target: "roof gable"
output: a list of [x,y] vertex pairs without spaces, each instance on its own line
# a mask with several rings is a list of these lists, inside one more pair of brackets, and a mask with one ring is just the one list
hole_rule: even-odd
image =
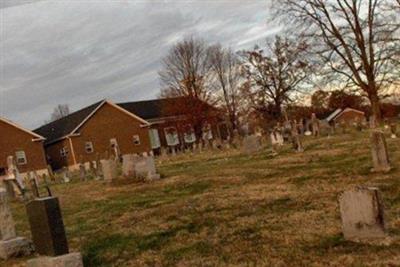
[[103,100],[96,103],[77,111],[70,114],[69,115],[35,129],[34,132],[43,136],[46,137],[46,144],[52,143],[64,139],[68,135],[72,133],[85,119],[103,104],[106,100]]
[[30,135],[34,137],[33,141],[45,140],[46,139],[42,136],[27,129],[11,121],[4,118],[0,117],[0,121],[1,121],[17,129],[29,134]]
[[47,137],[46,144],[50,144],[63,139],[70,135],[74,134],[89,120],[94,116],[99,109],[105,105],[109,105],[114,108],[122,112],[139,121],[145,125],[149,124],[148,122],[132,113],[109,101],[104,100],[77,111],[67,116],[43,126],[35,130],[35,132],[44,134],[43,135]]

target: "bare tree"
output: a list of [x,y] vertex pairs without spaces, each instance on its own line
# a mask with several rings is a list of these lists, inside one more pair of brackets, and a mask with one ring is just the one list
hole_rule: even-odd
[[55,121],[62,118],[67,116],[70,114],[69,105],[67,104],[59,104],[54,108],[52,114],[51,112],[50,120],[46,122],[50,122]]
[[220,44],[211,47],[210,60],[211,67],[214,77],[216,89],[222,91],[222,101],[229,117],[231,135],[234,130],[238,128],[238,115],[240,103],[240,90],[241,80],[240,63],[237,55],[230,49],[224,49]]
[[163,69],[159,72],[162,88],[161,95],[170,97],[173,96],[182,96],[208,101],[212,95],[207,84],[210,73],[210,51],[208,45],[203,40],[191,38],[187,38],[173,46],[166,57],[162,60]]
[[299,92],[301,87],[305,84],[311,71],[311,65],[306,58],[307,54],[307,47],[306,43],[302,42],[297,43],[286,38],[282,38],[278,36],[273,43],[267,44],[267,51],[257,48],[252,51],[248,51],[244,53],[244,73],[251,85],[251,89],[248,95],[254,108],[260,112],[272,113],[273,119],[279,119],[282,114],[282,105],[291,102],[294,93]]
[[292,23],[296,21],[301,29],[297,29],[314,41],[313,49],[320,57],[323,63],[330,67],[331,73],[341,78],[343,85],[348,88],[355,88],[370,100],[372,112],[378,120],[382,117],[379,106],[382,90],[400,78],[392,72],[397,64],[394,59],[399,57],[398,20],[398,14],[392,9],[387,9],[387,3],[395,0],[333,0],[329,1],[321,0],[274,0],[272,4],[280,18],[289,19]]
[[169,105],[163,108],[169,112],[184,112],[188,120],[192,125],[199,141],[202,135],[203,128],[213,116],[207,111],[211,110],[205,108],[205,103],[210,104],[214,104],[212,88],[209,84],[211,72],[210,55],[210,48],[203,40],[191,38],[187,38],[173,46],[166,57],[162,60],[163,69],[159,72],[162,88],[160,96],[165,98],[178,97],[183,97],[184,101],[179,105]]

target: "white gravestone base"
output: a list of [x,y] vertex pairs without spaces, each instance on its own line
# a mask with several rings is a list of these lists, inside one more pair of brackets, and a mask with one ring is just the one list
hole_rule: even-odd
[[71,253],[55,257],[41,257],[27,261],[27,267],[84,267],[81,254],[77,252],[78,253]]
[[5,240],[0,241],[0,258],[4,260],[11,258],[19,257],[23,256],[27,256],[33,253],[34,250],[32,242],[22,237],[16,237],[16,238]]

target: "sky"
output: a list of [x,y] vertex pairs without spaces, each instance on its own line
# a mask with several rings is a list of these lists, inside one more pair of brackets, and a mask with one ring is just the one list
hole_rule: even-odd
[[265,40],[278,32],[278,27],[268,24],[268,10],[266,0],[237,0],[191,1],[177,0],[173,1],[95,0],[42,0],[0,0],[0,115],[30,129],[36,128],[49,118],[55,106],[59,104],[68,104],[73,111],[105,98],[116,102],[135,101],[156,98],[160,90],[158,72],[161,68],[161,60],[175,43],[189,36],[202,38],[211,43],[219,42],[235,50],[250,49],[256,44],[263,44]]

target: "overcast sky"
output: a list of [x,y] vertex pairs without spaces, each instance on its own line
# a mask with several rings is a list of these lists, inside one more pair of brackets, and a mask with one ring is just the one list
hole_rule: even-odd
[[41,125],[50,115],[56,104],[69,104],[71,110],[76,110],[101,99],[107,98],[117,102],[122,101],[132,101],[155,98],[159,92],[160,86],[157,72],[160,70],[160,61],[174,43],[189,35],[201,37],[210,42],[219,42],[234,49],[252,48],[256,43],[263,43],[266,38],[276,33],[277,28],[267,24],[268,14],[266,0],[186,1],[181,0],[169,1],[137,1],[131,0],[95,1],[71,0],[67,1],[51,0],[38,1],[30,0],[0,0],[1,5],[0,60],[1,67],[0,80],[0,115],[32,129]]

